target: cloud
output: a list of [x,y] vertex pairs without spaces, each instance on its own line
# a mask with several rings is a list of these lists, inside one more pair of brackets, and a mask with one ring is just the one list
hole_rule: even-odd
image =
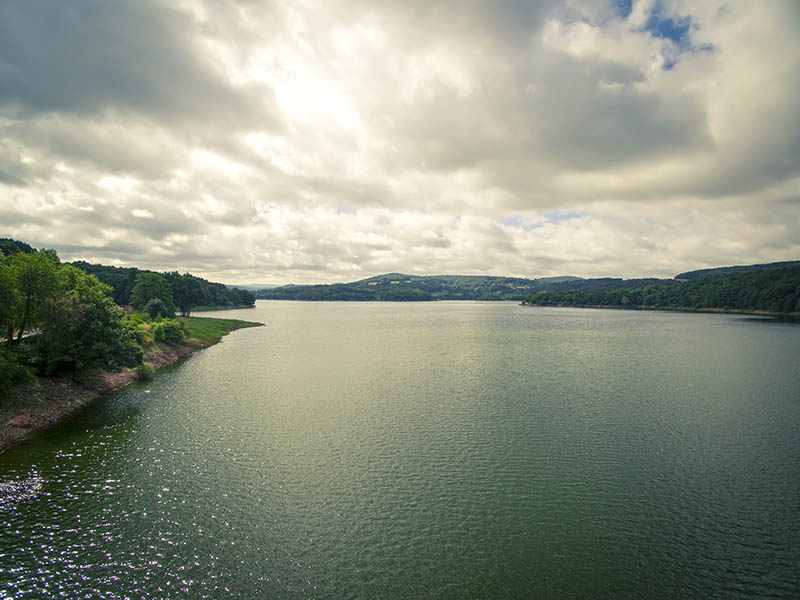
[[200,45],[189,16],[164,4],[147,1],[109,3],[96,0],[77,3],[4,3],[0,9],[0,52],[4,85],[0,89],[0,103],[21,114],[46,113],[95,115],[107,110],[129,111],[154,118],[201,119],[212,113],[215,119],[235,123],[242,112],[252,112],[253,98],[245,91],[231,89],[208,65],[208,57],[202,57]]
[[64,258],[187,271],[225,282],[308,282],[345,281],[382,272],[662,276],[697,267],[799,258],[800,236],[795,227],[800,200],[800,86],[800,10],[795,2],[708,2],[696,5],[664,0],[601,3],[582,0],[537,3],[389,2],[269,2],[229,4],[198,0],[145,2],[4,3],[0,10],[0,234],[57,249]]

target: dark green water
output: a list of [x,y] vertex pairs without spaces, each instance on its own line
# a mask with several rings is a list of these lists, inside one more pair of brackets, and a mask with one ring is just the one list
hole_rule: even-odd
[[105,399],[58,429],[0,456],[0,598],[800,598],[800,326],[740,316],[526,308],[513,305],[446,302],[425,304],[291,303],[261,301],[255,310],[223,314],[266,322],[266,327],[239,331],[156,378]]

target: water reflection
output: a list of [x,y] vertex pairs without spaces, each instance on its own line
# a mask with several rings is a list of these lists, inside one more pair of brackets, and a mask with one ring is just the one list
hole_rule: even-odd
[[33,499],[40,495],[43,491],[46,480],[38,474],[34,468],[30,472],[24,475],[18,475],[8,480],[0,481],[0,511],[13,509],[17,509],[17,505],[23,502]]
[[790,597],[800,584],[800,509],[797,505],[800,456],[800,378],[795,363],[800,351],[800,329],[776,326],[776,321],[717,315],[533,308],[465,303],[414,305],[259,303],[258,309],[223,316],[264,320],[270,327],[239,331],[145,385],[132,387],[96,405],[33,443],[0,455],[1,490],[14,499],[0,515],[0,597],[215,598],[615,597]]

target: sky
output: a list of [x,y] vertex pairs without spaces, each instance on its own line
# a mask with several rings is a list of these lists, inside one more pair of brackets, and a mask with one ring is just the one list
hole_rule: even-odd
[[688,269],[800,259],[800,5],[797,1],[567,0],[563,1],[287,0],[220,2],[213,0],[77,0],[70,2],[11,0],[0,3],[0,235],[57,250],[61,259],[184,272],[234,285],[347,282],[383,273],[602,277],[672,276]]

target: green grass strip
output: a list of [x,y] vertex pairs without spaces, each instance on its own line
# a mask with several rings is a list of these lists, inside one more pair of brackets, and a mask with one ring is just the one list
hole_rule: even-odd
[[258,327],[264,324],[253,322],[235,319],[212,318],[206,317],[180,317],[179,320],[185,326],[189,333],[189,336],[185,342],[187,345],[199,347],[203,347],[212,345],[216,343],[225,335],[233,330],[250,327]]

